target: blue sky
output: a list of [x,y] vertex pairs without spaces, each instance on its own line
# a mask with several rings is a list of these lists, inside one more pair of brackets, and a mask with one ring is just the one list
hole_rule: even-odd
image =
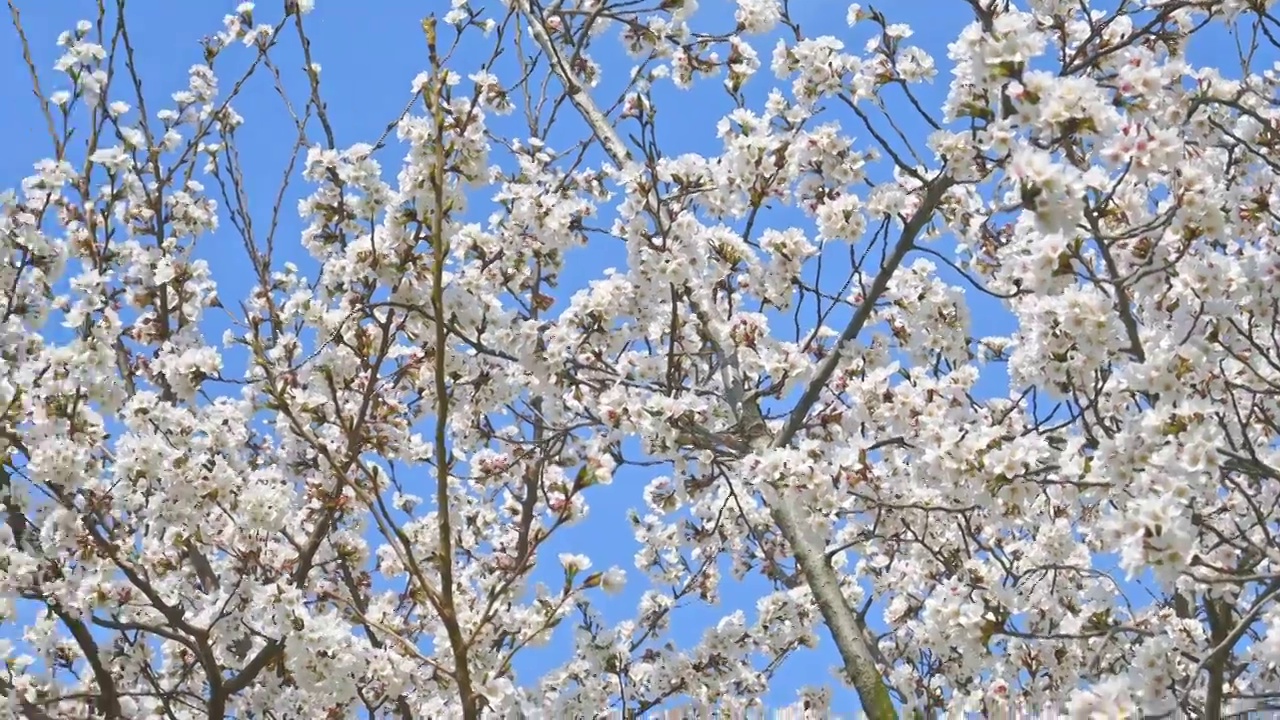
[[[376,139],[404,107],[412,78],[426,68],[426,50],[419,21],[431,5],[446,11],[447,3],[414,3],[390,0],[318,0],[318,10],[306,19],[316,59],[323,66],[322,87],[340,147]],[[129,22],[151,108],[163,107],[169,93],[185,88],[187,68],[201,59],[199,39],[220,29],[221,17],[237,5],[229,1],[129,0]],[[589,496],[593,516],[555,538],[542,562],[553,565],[554,551],[587,551],[601,570],[615,563],[628,569],[633,581],[627,594],[602,606],[615,621],[630,615],[643,584],[630,559],[636,547],[624,518],[628,509],[641,506],[641,491],[648,477],[639,471],[626,471],[608,488]],[[234,105],[247,121],[239,135],[255,221],[265,222],[293,143],[292,128],[268,75],[264,73],[245,85]],[[0,160],[0,189],[16,186],[34,162],[50,152],[12,29],[0,31],[0,97],[6,98],[6,111],[0,114],[0,134],[8,139]],[[664,87],[657,92],[661,143],[669,156],[685,152],[716,154],[715,123],[730,106],[716,80],[709,80],[687,95]],[[966,4],[957,0],[917,0],[883,3],[890,22],[908,22],[916,32],[910,42],[931,52],[941,71],[934,85],[918,90],[923,104],[932,111],[940,107],[950,78],[946,47],[970,16]],[[95,3],[83,0],[17,0],[46,92],[65,88],[65,79],[51,71],[59,49],[52,44],[59,33],[92,14]],[[767,591],[762,582],[750,581],[736,588],[727,580],[721,606],[692,608],[676,613],[672,639],[687,644],[738,606],[753,618],[755,599]],[[230,227],[200,241],[200,255],[210,261],[224,300],[243,297],[250,281],[239,239]],[[824,632],[819,650],[795,656],[777,678],[771,700],[779,705],[793,701],[795,688],[808,683],[832,684],[828,670],[836,658]],[[823,0],[791,0],[794,15],[809,36],[832,33],[857,52],[866,38],[866,31],[849,31],[845,24],[846,3]],[[626,264],[621,246],[594,245],[570,258],[560,297],[564,298],[608,267]],[[286,200],[277,242],[279,261],[292,260],[314,279],[314,266],[296,241],[302,226],[293,207],[308,188],[297,177]],[[599,40],[597,57],[609,78],[595,96],[602,105],[608,105],[620,79],[634,62],[618,51],[611,35]],[[975,336],[1009,333],[1010,320],[997,305],[969,291]],[[298,103],[304,96],[296,39],[289,32],[272,56],[283,71],[290,96]],[[524,683],[566,658],[568,636],[564,632],[548,648],[533,651],[518,668]],[[765,66],[745,88],[749,108],[760,110],[765,92],[776,83],[767,67],[774,39],[753,42]],[[733,5],[729,0],[702,0],[704,19],[699,24],[729,31]],[[1235,51],[1219,37],[1192,47],[1197,61],[1212,65],[1222,52],[1229,63]],[[229,52],[219,74],[225,91],[245,67],[250,51]],[[465,76],[485,59],[483,43],[464,47],[453,68]],[[922,147],[927,128],[913,112],[897,113],[903,131]],[[582,136],[582,125],[570,119],[561,133],[552,133],[552,147],[563,147]],[[833,112],[826,119],[837,119],[868,148],[873,143],[850,113]],[[795,211],[782,210],[766,216],[771,226],[808,225]],[[391,181],[398,167],[401,150],[394,148],[380,157]],[[518,117],[491,122],[517,136],[522,130]],[[850,692],[838,692],[833,708],[847,710],[855,704]],[[1007,392],[998,373],[982,387],[995,395]],[[275,22],[279,9],[270,1],[260,8],[264,21]],[[846,249],[830,250],[831,262],[848,264]],[[481,222],[489,211],[477,196],[475,211]],[[223,329],[214,322],[207,336],[217,338]],[[950,253],[945,241],[936,249]],[[884,178],[883,166],[872,179]]]

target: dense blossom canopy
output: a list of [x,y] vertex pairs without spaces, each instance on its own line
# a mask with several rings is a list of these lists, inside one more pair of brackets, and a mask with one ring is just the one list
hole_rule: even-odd
[[[1222,716],[1280,704],[1280,64],[1280,23],[1266,0],[928,0],[966,14],[942,57],[916,44],[897,3],[845,9],[817,1],[460,0],[423,24],[422,69],[384,135],[339,145],[309,24],[326,12],[309,0],[234,10],[162,108],[144,91],[124,0],[62,34],[55,68],[36,63],[17,0],[8,2],[13,24],[3,60],[29,75],[49,155],[0,204],[0,709],[25,718],[584,717],[762,707],[779,671],[805,647],[829,647],[841,671],[804,689],[797,708],[821,718],[836,683],[848,683],[870,717],[1051,707],[1072,717]],[[273,84],[295,148],[278,195],[246,192],[236,96],[246,82]],[[625,483],[649,483],[628,519],[636,550],[631,567],[594,565],[584,518]],[[672,620],[691,605],[718,605],[734,581],[754,575],[768,590],[692,638],[672,635]],[[200,243],[210,235],[237,252],[251,291],[224,297]],[[559,636],[572,648],[541,678],[520,672],[519,657]],[[718,147],[708,155],[669,150],[672,124],[701,125]],[[599,609],[606,594],[631,593],[629,620]],[[301,70],[271,60],[286,45],[303,57]],[[591,253],[615,253],[617,268],[594,271]],[[279,232],[282,215],[298,213],[302,233]],[[578,532],[578,554],[548,549]]]

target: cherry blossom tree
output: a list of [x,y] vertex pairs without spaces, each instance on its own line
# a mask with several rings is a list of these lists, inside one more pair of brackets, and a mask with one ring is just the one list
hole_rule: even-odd
[[[804,690],[796,707],[822,718],[836,682],[852,688],[869,718],[1049,709],[1075,717],[1221,717],[1280,706],[1280,64],[1280,23],[1267,0],[930,0],[967,14],[938,58],[886,7],[798,7],[809,0],[738,0],[723,10],[692,0],[462,0],[422,22],[422,69],[382,136],[339,145],[309,24],[326,11],[309,0],[234,9],[163,108],[147,101],[125,0],[110,1],[56,39],[62,54],[52,70],[36,63],[19,0],[7,0],[16,51],[3,57],[28,75],[48,154],[0,200],[0,660],[0,706],[24,718],[628,717],[681,707],[689,716],[760,708],[777,675],[804,647],[830,646],[840,672]],[[248,82],[272,85],[295,136],[277,195],[247,191],[236,98]],[[594,566],[582,520],[627,477],[645,477],[644,504],[626,515],[637,550],[631,568]],[[691,606],[717,605],[728,582],[760,576],[772,589],[687,642],[672,639],[672,619]],[[238,237],[251,292],[224,297],[199,245]],[[558,635],[572,636],[572,651],[541,678],[517,673],[518,659]],[[680,123],[715,131],[718,153],[674,153],[665,137]],[[599,610],[604,595],[636,590],[631,618],[618,622]],[[602,273],[580,269],[598,248],[618,248],[626,264]],[[272,59],[287,45],[305,58],[297,71]],[[298,237],[278,230],[294,211],[306,225]],[[549,549],[576,532],[583,555]],[[1010,332],[987,336],[991,312],[1006,318]],[[295,209],[283,200],[300,181],[309,189]]]

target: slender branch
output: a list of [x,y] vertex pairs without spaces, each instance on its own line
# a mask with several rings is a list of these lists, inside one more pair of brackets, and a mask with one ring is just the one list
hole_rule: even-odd
[[64,151],[64,147],[58,136],[49,103],[41,87],[39,73],[34,62],[29,43],[21,21],[21,15],[17,6],[12,0],[8,0],[7,4],[10,11],[12,24],[19,38],[22,51],[22,56],[32,83],[32,90],[40,107],[42,116],[46,125],[46,129],[55,148],[55,156],[61,161]]
[[434,378],[436,398],[435,445],[437,480],[437,512],[439,519],[439,564],[443,616],[455,661],[455,674],[464,717],[468,720],[479,718],[479,711],[469,672],[468,648],[460,629],[454,594],[454,563],[449,499],[450,461],[447,443],[449,402],[446,368],[447,326],[440,320],[445,318],[443,288],[446,254],[444,190],[447,158],[445,154],[446,122],[443,106],[444,85],[441,73],[443,66],[437,52],[435,17],[423,21],[432,67],[437,74],[432,91],[423,93],[430,104],[436,131],[435,154],[432,176],[430,181],[434,205],[431,221],[431,242],[433,254],[431,305],[437,320],[434,324],[435,336]]
[[91,670],[99,691],[95,709],[109,719],[122,718],[122,710],[119,700],[119,692],[110,670],[102,661],[99,647],[92,634],[84,622],[75,617],[59,604],[52,601],[48,606],[68,629],[84,655],[85,659]]
[[891,279],[946,192],[955,182],[944,174],[930,183],[920,206],[905,224],[901,235],[896,245],[874,280],[862,303],[809,383],[804,393],[789,415],[786,423],[770,445],[775,449],[789,445],[804,423],[806,416],[816,402],[842,360],[846,346],[856,338],[872,315],[876,303],[886,290]]

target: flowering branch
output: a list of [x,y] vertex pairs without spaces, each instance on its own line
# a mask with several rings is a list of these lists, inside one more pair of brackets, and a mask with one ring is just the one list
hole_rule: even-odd
[[[845,670],[860,696],[864,710],[872,719],[896,718],[897,714],[875,660],[874,652],[868,645],[865,625],[849,606],[840,589],[840,584],[821,546],[806,535],[793,505],[781,498],[769,505],[770,513],[797,558],[845,664]],[[892,256],[875,279],[871,289],[841,336],[835,348],[820,367],[784,426],[773,438],[769,446],[775,449],[790,445],[842,358],[841,348],[854,338],[870,317],[877,300],[884,292],[894,272],[914,243],[916,236],[932,216],[951,181],[944,178],[931,182],[919,207],[906,223]],[[565,61],[544,26],[544,20],[533,9],[532,0],[520,0],[520,8],[527,18],[530,31],[549,59],[571,100],[615,164],[624,169],[633,164],[630,153],[605,115],[599,110],[579,79]],[[741,376],[729,378],[730,387],[740,387]],[[659,227],[669,225],[669,219],[661,218]],[[741,412],[741,403],[734,403],[734,412]],[[725,351],[717,346],[717,351],[723,359]],[[695,440],[696,446],[707,446]]]

